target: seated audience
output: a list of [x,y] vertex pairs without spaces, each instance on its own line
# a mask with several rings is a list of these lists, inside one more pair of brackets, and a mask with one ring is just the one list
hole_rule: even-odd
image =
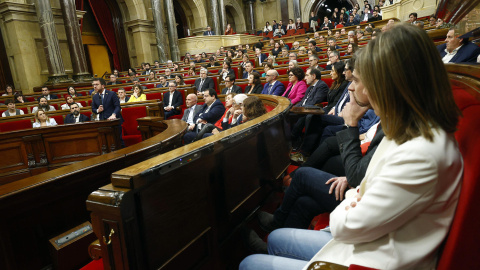
[[298,62],[295,60],[290,60],[288,66],[288,71],[292,70],[294,68],[299,67]]
[[480,48],[479,46],[468,41],[468,37],[466,38],[460,38],[460,34],[454,28],[450,28],[445,39],[446,43],[436,46],[444,63],[453,63],[470,62],[475,63],[480,53]]
[[51,106],[49,101],[46,97],[42,96],[43,97],[40,97],[38,101],[38,105],[36,107],[32,108],[32,113],[36,113],[38,109],[39,110],[42,110],[46,112],[47,111],[54,111],[56,110],[55,107]]
[[160,75],[159,78],[159,82],[156,86],[156,88],[161,88],[168,87],[169,83],[167,80],[167,77],[164,75]]
[[151,69],[150,63],[145,63],[144,68],[144,70],[141,75],[148,75],[153,72]]
[[194,94],[188,94],[186,98],[186,105],[187,109],[184,112],[182,119],[184,121],[188,124],[187,131],[193,131],[193,130],[195,126],[194,118],[200,111],[203,107],[201,105],[197,105],[197,96]]
[[262,77],[266,77],[267,72],[270,70],[274,70],[274,69],[273,65],[272,65],[268,63],[265,63],[263,64],[264,68],[264,74],[263,72]]
[[267,113],[267,111],[262,101],[256,96],[248,96],[243,102],[242,106],[243,122],[249,121],[261,116]]
[[13,85],[7,84],[5,88],[5,93],[1,95],[3,96],[6,96],[15,95],[16,91],[14,89]]
[[186,77],[196,76],[196,67],[194,66],[190,66],[188,70],[187,74],[185,74],[185,78]]
[[151,72],[148,76],[147,81],[152,82],[152,81],[156,81],[157,80],[156,77],[155,72]]
[[285,87],[283,83],[279,81],[277,81],[277,79],[279,75],[277,71],[272,69],[267,72],[266,79],[266,83],[261,94],[266,94],[271,95],[282,96],[285,91]]
[[42,89],[42,96],[40,97],[45,97],[47,100],[58,99],[58,96],[53,94],[50,94],[50,91],[47,86],[43,86]]
[[242,79],[247,79],[250,74],[252,73],[254,68],[253,69],[253,64],[251,62],[247,62],[245,65],[244,69],[245,71],[243,73]]
[[272,27],[268,21],[267,21],[263,31],[265,33],[271,32],[273,30]]
[[[66,103],[61,105],[61,109],[64,110],[70,110],[70,105],[75,103],[75,101],[73,97],[69,95],[66,95],[65,98]],[[78,104],[79,107],[84,107],[80,104]]]
[[221,65],[219,63],[215,61],[215,57],[214,56],[210,56],[209,59],[208,67],[212,67],[219,66]]
[[324,68],[318,65],[319,59],[317,55],[313,55],[309,57],[309,63],[310,69],[317,69],[321,71],[325,69]]
[[325,82],[321,80],[321,73],[319,69],[309,67],[305,75],[305,80],[307,85],[309,85],[302,100],[294,105],[296,107],[300,107],[309,106],[321,103],[327,101],[327,97],[329,89]]
[[18,115],[22,115],[24,114],[23,110],[17,109],[15,107],[15,103],[13,99],[7,99],[5,102],[5,103],[7,106],[7,110],[2,113],[2,117],[5,117]]
[[320,30],[329,30],[334,28],[333,24],[330,22],[327,16],[324,16],[324,21],[320,27]]
[[228,75],[224,80],[225,84],[225,88],[222,90],[221,94],[238,93],[243,93],[243,92],[242,88],[236,85],[235,84],[235,76],[231,75]]
[[69,86],[67,89],[67,94],[68,94],[74,98],[81,96],[83,95],[79,93],[78,94],[76,90],[73,86]]
[[231,76],[235,77],[235,73],[233,69],[231,67],[231,62],[227,61],[224,61],[223,63],[223,67],[220,71],[219,69],[219,73],[218,73],[223,80],[225,80],[225,78]]
[[233,35],[234,33],[233,29],[232,29],[230,24],[227,24],[224,34],[225,35]]
[[56,126],[57,124],[54,118],[49,118],[44,111],[40,109],[36,111],[34,116],[35,120],[33,124],[33,128],[43,127],[52,126]]
[[266,54],[262,53],[261,54],[261,50],[260,48],[256,48],[255,51],[255,55],[258,61],[259,65],[260,65],[264,62],[265,62],[267,58]]
[[175,81],[171,81],[169,85],[169,91],[165,93],[163,98],[164,110],[165,119],[167,119],[174,115],[178,115],[182,112],[179,108],[182,104],[183,106],[183,101],[182,96],[180,92],[176,90],[177,86]]
[[340,55],[338,51],[334,50],[328,54],[329,56],[329,62],[328,60],[327,65],[325,69],[326,70],[332,70],[333,63],[334,64],[340,62]]
[[194,85],[197,92],[198,93],[202,93],[207,89],[214,89],[215,84],[214,83],[213,79],[209,77],[207,77],[207,69],[203,68],[201,69],[200,70],[200,76],[199,78],[195,80]]
[[185,84],[183,77],[181,74],[176,74],[175,77],[175,81],[178,87],[179,86],[184,86]]
[[[319,261],[326,261],[347,266],[354,264],[377,269],[432,269],[436,267],[440,248],[447,234],[454,215],[459,195],[463,168],[462,159],[454,135],[460,112],[455,103],[446,72],[431,40],[423,30],[405,25],[398,25],[373,40],[360,52],[354,76],[355,90],[362,86],[371,105],[380,116],[385,137],[378,147],[358,188],[347,192],[345,198],[330,215],[330,232],[320,231],[283,229],[270,233],[268,243],[268,253],[273,254],[287,254],[292,259],[263,255],[252,255],[241,263],[240,269],[273,269],[275,264],[275,269],[301,269]],[[305,168],[295,173],[299,178],[320,177]],[[347,124],[356,131],[356,120],[353,116]],[[355,103],[350,101],[348,111],[355,111]],[[387,58],[384,53],[384,47],[390,50]],[[406,58],[403,51],[414,52]],[[405,83],[400,85],[397,80]]]
[[18,92],[14,95],[15,99],[15,103],[25,103],[25,97],[20,93]]
[[[143,91],[143,88],[137,85],[133,86],[133,93],[130,97],[128,101],[129,103],[131,102],[146,101],[146,96]],[[173,83],[175,82],[171,82],[169,83]]]
[[207,26],[207,30],[202,34],[205,36],[210,36],[215,35],[215,34],[214,30],[213,32],[210,26]]
[[[238,125],[242,123],[243,119],[242,111],[241,107],[243,103],[243,102],[248,96],[244,94],[238,94],[232,97],[232,104],[230,108],[226,111],[224,116],[221,120],[222,120],[221,125],[222,129],[220,130],[226,130]],[[216,128],[212,130],[213,135],[214,134],[218,133],[219,130]]]
[[195,127],[184,135],[184,142],[187,144],[191,143],[197,136],[197,134],[203,127],[206,123],[214,124],[218,121],[225,111],[225,107],[219,99],[215,90],[210,88],[203,92],[203,96],[205,103],[200,111],[195,115],[194,119]]
[[76,123],[81,122],[85,122],[90,121],[90,118],[88,116],[81,114],[80,113],[80,109],[79,104],[75,103],[74,103],[70,105],[70,109],[71,113],[65,116],[64,123],[65,124]]
[[349,56],[355,54],[355,53],[358,49],[359,48],[357,44],[353,43],[350,43],[347,47],[347,53],[346,51],[345,56]]
[[296,22],[295,26],[296,24],[296,30],[303,29],[304,27],[303,28],[303,23],[302,23],[300,18],[297,18]]
[[297,103],[301,100],[302,100],[305,94],[307,87],[307,86],[304,80],[305,74],[302,68],[296,67],[292,69],[291,68],[288,75],[289,79],[289,83],[286,90],[282,96],[286,97],[291,100],[292,105],[298,104]]
[[126,92],[124,88],[119,88],[117,91],[117,93],[120,103],[125,103],[129,101],[130,97],[128,96],[126,96]]
[[341,47],[337,45],[337,41],[335,37],[330,37],[330,39],[329,37],[327,41],[328,45],[328,46],[332,46],[336,48],[334,49],[341,49]]
[[274,48],[272,50],[271,54],[275,56],[276,57],[280,54],[281,50],[281,48],[279,42],[275,42],[274,44]]
[[258,72],[254,72],[248,76],[248,84],[245,89],[245,94],[261,94],[263,89],[260,78],[260,74]]

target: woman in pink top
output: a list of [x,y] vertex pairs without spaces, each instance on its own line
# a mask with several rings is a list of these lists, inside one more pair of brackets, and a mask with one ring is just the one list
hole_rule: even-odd
[[303,80],[305,76],[305,73],[302,68],[297,67],[293,67],[289,72],[289,85],[288,83],[287,89],[282,96],[286,97],[290,99],[292,104],[294,105],[300,101],[301,101],[304,96],[307,89],[307,85],[306,84]]

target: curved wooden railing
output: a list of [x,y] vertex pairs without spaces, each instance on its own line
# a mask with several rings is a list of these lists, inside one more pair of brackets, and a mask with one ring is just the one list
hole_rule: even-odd
[[116,151],[82,161],[57,169],[0,186],[0,210],[2,214],[0,221],[0,237],[2,243],[0,247],[0,269],[41,269],[51,264],[52,260],[49,253],[49,239],[62,233],[88,220],[89,214],[85,208],[85,200],[90,193],[102,186],[108,184],[112,173],[124,168],[169,151],[181,145],[182,136],[186,130],[186,123],[180,120],[167,120],[162,122],[163,130],[159,127],[159,134],[132,146]]
[[189,269],[195,267],[207,269],[225,269],[225,265],[235,262],[228,249],[238,244],[231,239],[236,236],[236,228],[268,195],[273,186],[267,184],[279,178],[289,164],[289,140],[286,135],[285,117],[291,105],[287,98],[264,95],[258,95],[266,105],[275,108],[265,115],[228,130],[118,171],[112,174],[112,183],[92,193],[87,200],[87,207],[92,213],[92,224],[100,245],[101,254],[106,269]]

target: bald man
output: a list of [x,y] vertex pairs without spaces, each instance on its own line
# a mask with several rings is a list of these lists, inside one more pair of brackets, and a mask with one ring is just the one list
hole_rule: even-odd
[[201,106],[197,106],[197,96],[194,94],[188,94],[186,98],[186,104],[187,108],[184,112],[184,114],[182,118],[183,121],[187,122],[188,126],[188,130],[191,131],[195,126],[194,120],[194,116],[200,111],[202,107]]
[[267,82],[264,86],[262,93],[263,94],[275,95],[280,96],[285,92],[285,87],[283,83],[279,81],[277,81],[277,77],[279,76],[278,72],[275,70],[268,70],[266,76],[266,82]]

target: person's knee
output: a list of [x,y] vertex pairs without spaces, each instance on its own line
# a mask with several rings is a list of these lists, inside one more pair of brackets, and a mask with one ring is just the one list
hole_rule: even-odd
[[258,254],[253,254],[255,255],[250,255],[243,259],[239,266],[239,270],[254,270],[258,269],[257,266],[258,262],[261,261],[262,257],[262,255]]

